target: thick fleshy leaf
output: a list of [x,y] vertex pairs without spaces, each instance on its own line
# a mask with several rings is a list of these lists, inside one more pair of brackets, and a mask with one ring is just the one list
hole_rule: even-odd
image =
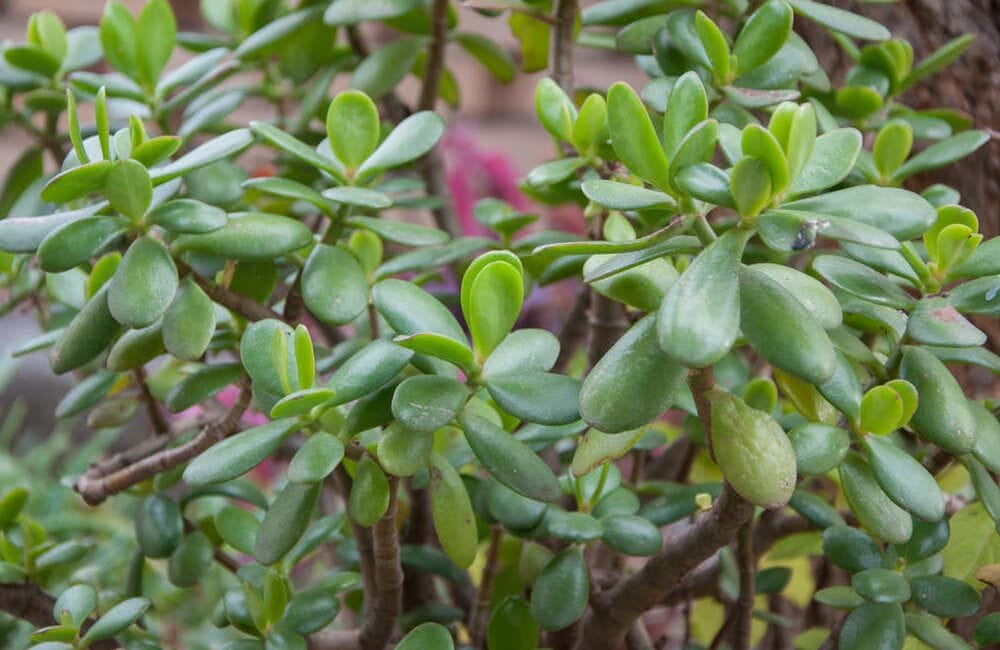
[[357,175],[361,177],[406,164],[422,156],[434,147],[444,131],[444,123],[441,117],[429,111],[422,111],[412,115],[397,125],[372,154],[365,161],[358,170]]
[[825,424],[815,423],[808,423],[799,426],[789,431],[788,436],[794,449],[799,473],[807,475],[822,475],[838,466],[848,451],[850,443],[850,439],[848,433],[842,429]]
[[975,440],[975,419],[968,408],[962,388],[946,366],[932,353],[917,347],[908,347],[904,350],[899,372],[899,377],[908,381],[915,386],[919,395],[918,407],[911,420],[911,426],[925,438],[945,450],[956,455],[964,453],[971,449]]
[[443,244],[449,240],[449,236],[446,232],[436,228],[385,218],[376,218],[355,216],[345,219],[345,224],[353,227],[362,228],[378,234],[383,240],[402,245],[411,247]]
[[62,212],[57,212],[50,215],[34,217],[6,217],[0,221],[0,250],[12,253],[33,253],[47,236],[61,226],[91,216],[108,204],[104,203],[91,206],[77,210]]
[[771,177],[766,164],[763,160],[754,156],[746,156],[739,159],[730,172],[729,189],[739,214],[746,217],[754,217],[770,203],[772,192],[772,186]]
[[102,288],[87,302],[83,308],[70,322],[50,352],[49,361],[53,372],[58,375],[80,367],[98,357],[108,346],[122,327],[111,315],[107,302],[107,288]]
[[845,650],[899,650],[903,645],[906,634],[905,622],[902,609],[899,603],[894,602],[890,603],[868,602],[854,608],[845,620],[839,636],[839,647]]
[[910,583],[913,593],[913,602],[935,615],[950,618],[970,616],[978,610],[980,605],[980,598],[974,589],[964,582],[947,576],[937,575],[932,575],[914,578]]
[[350,82],[351,87],[362,91],[374,99],[379,99],[395,87],[410,71],[416,62],[418,56],[426,46],[426,36],[410,36],[397,39],[369,54],[356,68]]
[[110,162],[105,160],[99,160],[65,170],[50,179],[41,192],[41,198],[45,201],[53,203],[67,203],[103,190],[109,174],[114,165]]
[[891,38],[891,34],[884,26],[870,19],[833,6],[809,0],[789,0],[797,13],[832,30],[860,39],[880,41]]
[[135,32],[135,42],[136,66],[139,78],[147,87],[154,88],[173,50],[176,33],[176,23],[169,3],[165,0],[151,0],[144,7],[137,18]]
[[295,545],[306,531],[321,488],[321,483],[312,483],[304,484],[288,483],[279,493],[269,508],[258,530],[254,544],[254,558],[263,565],[271,565],[281,560]]
[[[900,248],[900,242],[888,233],[870,225],[853,220],[814,213],[789,210],[782,208],[765,212],[757,217],[756,222],[760,237],[768,247],[778,251],[795,252],[814,247],[816,237],[820,236],[845,242],[862,244],[868,247],[880,247],[870,255],[880,255],[882,251],[896,250]],[[909,266],[902,260],[904,268],[909,271]]]
[[794,179],[786,194],[790,198],[816,192],[834,186],[845,178],[854,167],[862,147],[862,137],[860,132],[853,128],[842,128],[825,133],[817,138],[811,154],[801,171]]
[[380,122],[377,108],[372,100],[360,91],[346,91],[337,95],[331,103],[326,116],[327,135],[333,154],[350,170],[355,170],[373,153],[378,145],[380,132]]
[[907,334],[914,342],[932,345],[955,346],[963,347],[983,345],[987,340],[986,334],[970,322],[953,307],[949,297],[936,296],[922,299],[916,305],[907,321]]
[[368,287],[364,272],[354,256],[349,252],[339,247],[319,243],[312,251],[302,271],[301,287],[303,300],[310,312],[323,322],[335,325],[339,325],[351,322],[368,307]]
[[155,185],[162,184],[172,179],[185,175],[194,170],[231,157],[245,150],[254,143],[254,137],[249,129],[237,129],[212,139],[200,145],[169,164],[151,170],[150,175]]
[[662,351],[658,342],[656,328],[656,315],[650,315],[631,327],[594,367],[586,377],[580,390],[580,413],[586,421],[600,431],[611,433],[627,431],[644,425],[656,418],[672,406],[686,374],[685,368]]
[[332,472],[344,456],[344,446],[337,437],[325,432],[319,432],[312,435],[293,457],[288,468],[288,481],[295,483],[316,483],[321,481]]
[[545,129],[556,138],[566,141],[571,140],[573,123],[577,116],[576,107],[563,89],[551,79],[546,77],[540,80],[536,88],[535,99],[535,110],[540,122]]
[[634,515],[616,515],[604,518],[601,522],[603,529],[602,540],[610,547],[626,555],[635,556],[650,556],[659,552],[663,544],[663,539],[660,530],[647,519]]
[[834,564],[851,572],[858,572],[868,569],[881,567],[885,563],[885,558],[880,548],[869,535],[856,528],[851,528],[842,524],[829,527],[823,532],[823,552]]
[[736,204],[730,189],[730,178],[725,172],[709,163],[699,163],[681,168],[672,178],[675,187],[680,191],[690,195],[697,199],[736,210]]
[[214,521],[215,527],[223,541],[242,553],[252,555],[254,542],[259,526],[259,520],[249,511],[236,506],[226,506],[216,514]]
[[322,7],[316,6],[287,14],[271,21],[243,40],[233,53],[234,58],[246,61],[255,59],[274,50],[280,44],[284,42],[300,30],[304,29],[311,23],[316,22],[323,11]]
[[521,370],[502,374],[491,374],[484,383],[499,406],[512,415],[526,421],[549,425],[559,425],[574,422],[580,418],[579,405],[580,381],[573,378],[553,373]]
[[122,215],[134,222],[142,218],[149,206],[152,199],[152,184],[147,170],[143,165],[133,160],[122,160],[114,164],[107,175],[106,184],[106,193],[111,206]]
[[885,569],[875,568],[866,570],[852,576],[851,583],[857,593],[872,602],[904,602],[910,599],[910,588],[906,579],[899,573]]
[[187,409],[217,394],[226,387],[237,382],[242,375],[242,368],[238,363],[216,364],[205,367],[186,377],[172,387],[165,400],[165,404],[170,411],[176,413]]
[[431,484],[432,512],[435,528],[442,547],[455,564],[463,568],[470,566],[475,559],[478,543],[478,536],[472,504],[460,475],[450,463],[440,455],[435,454],[432,458]]
[[487,648],[506,648],[510,650],[534,650],[539,646],[540,632],[538,623],[533,617],[529,603],[521,595],[508,595],[495,606],[490,614],[487,633]]
[[130,598],[119,603],[106,612],[98,621],[93,624],[83,637],[82,641],[87,644],[113,637],[126,629],[136,622],[150,606],[150,602],[144,598]]
[[57,599],[53,608],[53,618],[58,621],[62,620],[65,613],[73,625],[81,625],[97,607],[97,594],[93,587],[88,584],[77,584],[63,591]]
[[92,216],[71,221],[53,230],[41,241],[37,252],[40,266],[45,272],[56,273],[67,271],[86,262],[92,257],[100,253],[124,233],[128,223],[118,216]]
[[535,581],[531,596],[531,610],[534,617],[545,630],[558,630],[567,627],[580,618],[586,607],[589,596],[589,582],[588,571],[582,555],[582,549],[570,547],[557,554],[542,571]]
[[761,160],[767,168],[771,182],[771,191],[776,194],[781,192],[787,187],[790,180],[790,174],[786,157],[781,145],[770,131],[756,124],[750,124],[743,131],[741,142],[742,149],[744,156],[752,156]]
[[619,82],[610,87],[608,94],[608,124],[612,144],[621,161],[634,173],[661,189],[669,188],[668,161],[648,114],[640,99],[627,84]]
[[983,131],[972,130],[961,133],[935,143],[925,149],[901,165],[891,176],[891,181],[898,184],[910,176],[949,164],[967,156],[974,152],[991,139],[990,135]]
[[657,207],[671,209],[675,207],[675,203],[672,197],[662,192],[620,182],[600,179],[590,179],[582,183],[581,189],[587,198],[604,207],[616,210],[634,210]]
[[411,283],[396,279],[386,279],[372,287],[372,299],[380,315],[400,334],[411,335],[427,332],[438,334],[462,343],[466,342],[466,335],[455,318],[447,308],[425,290]]
[[150,224],[157,225],[173,232],[198,234],[210,232],[225,226],[228,219],[226,213],[222,209],[191,199],[176,199],[162,204],[153,209],[146,218]]
[[54,415],[58,418],[63,419],[77,415],[89,408],[105,397],[120,377],[116,372],[98,372],[84,379],[75,385],[65,395],[56,406]]
[[910,240],[924,233],[936,219],[936,213],[932,205],[919,195],[897,188],[884,188],[871,185],[861,185],[783,204],[784,208],[852,219],[885,230],[901,241]]
[[451,38],[456,42],[481,64],[498,80],[503,83],[510,83],[515,78],[516,70],[515,64],[511,56],[504,47],[490,38],[481,34],[469,32],[459,32],[451,34]]
[[897,504],[925,521],[939,521],[944,515],[944,497],[934,478],[924,466],[902,449],[885,439],[869,436],[866,440],[871,466],[877,481],[887,495]]
[[559,355],[559,341],[550,331],[540,329],[526,328],[512,332],[497,346],[483,365],[483,375],[488,376],[501,375],[521,371],[539,371],[544,372],[552,369]]
[[433,431],[416,431],[408,428],[399,422],[394,422],[384,429],[377,446],[377,453],[380,464],[386,472],[398,476],[412,476],[421,470],[429,467],[434,441]]
[[209,448],[188,465],[183,475],[185,482],[193,486],[224,482],[240,476],[255,467],[275,450],[285,438],[298,429],[300,425],[297,418],[288,418],[270,422],[238,433]]
[[390,381],[402,370],[413,356],[413,352],[383,340],[376,340],[364,347],[344,363],[328,380],[327,387],[334,391],[334,398],[332,404],[343,404],[367,395]]
[[316,407],[334,399],[334,392],[327,388],[307,388],[289,393],[276,402],[270,411],[270,417],[275,418],[301,417],[306,415]]
[[396,647],[396,650],[453,650],[454,646],[451,634],[445,627],[437,623],[427,622],[416,627],[407,634]]
[[730,350],[738,335],[740,314],[738,274],[739,263],[747,236],[745,231],[733,228],[699,254],[669,290],[658,314],[657,329],[660,346],[670,356],[688,367],[703,367],[715,363]]
[[894,544],[902,544],[909,540],[912,533],[912,520],[908,512],[899,507],[886,495],[877,482],[869,464],[857,454],[851,453],[846,456],[839,469],[841,482],[848,504],[863,526],[878,537]]
[[418,353],[444,360],[457,366],[468,374],[472,372],[475,364],[472,353],[468,346],[446,336],[429,332],[394,337],[393,342],[400,346]]
[[153,558],[163,558],[168,556],[178,547],[183,531],[183,524],[181,512],[176,501],[163,494],[154,494],[143,499],[136,509],[135,516],[136,539],[140,549],[145,556]]
[[[314,149],[301,141],[270,124],[263,122],[250,121],[250,129],[270,144],[290,154],[312,166],[324,171],[336,178],[346,182],[345,171],[342,163],[331,157],[322,155]],[[253,142],[252,134],[249,141]]]
[[545,463],[527,447],[510,434],[489,421],[467,410],[460,417],[460,423],[472,451],[483,465],[502,483],[513,490],[525,496],[542,501],[552,501],[558,498],[561,493],[558,481]]
[[670,92],[667,102],[663,126],[663,149],[672,166],[676,166],[676,156],[680,149],[681,143],[693,128],[708,119],[708,102],[703,84],[695,72],[689,71],[677,79]]
[[379,191],[366,188],[349,186],[341,186],[324,190],[322,196],[337,203],[368,209],[383,209],[392,206],[392,197]]
[[193,360],[201,357],[207,348],[215,331],[216,321],[213,303],[199,286],[190,278],[186,278],[181,284],[164,315],[161,328],[163,344],[167,352],[180,359]]
[[368,527],[372,526],[385,515],[390,503],[389,483],[385,474],[373,458],[366,454],[358,463],[351,489],[348,505],[348,511],[352,520],[360,526]]
[[432,375],[421,375],[406,379],[397,387],[392,400],[392,412],[398,421],[413,431],[434,431],[451,422],[464,405],[469,393],[463,384],[452,378]]
[[752,69],[764,63],[779,51],[787,39],[792,27],[793,15],[790,6],[783,0],[769,0],[750,16],[741,30],[733,46],[733,53],[737,60],[737,74]]
[[140,328],[150,325],[162,315],[174,299],[178,286],[177,269],[170,255],[160,242],[150,237],[139,237],[128,249],[109,284],[108,306],[116,320],[127,327]]
[[466,293],[465,289],[468,284],[468,302],[463,300],[463,308],[470,331],[474,348],[481,357],[488,357],[499,344],[511,331],[520,313],[523,300],[523,280],[517,268],[503,261],[495,261],[487,264],[474,275],[468,272],[463,281],[463,298]]
[[885,276],[860,263],[845,257],[830,255],[823,255],[813,260],[813,268],[818,274],[837,288],[873,303],[899,309],[911,309],[915,304],[914,299],[901,287]]
[[[834,348],[820,323],[803,303],[770,276],[755,270],[751,267],[743,267],[740,271],[740,306],[741,312],[740,327],[753,348],[772,364],[815,385],[824,384],[832,378],[835,371],[836,359]],[[781,313],[781,318],[774,318],[775,313]]]
[[814,316],[824,329],[832,329],[839,326],[842,321],[842,313],[839,303],[834,295],[821,283],[812,277],[785,265],[766,263],[760,263],[749,266],[754,271],[763,273],[786,289],[790,293]]
[[304,247],[312,241],[312,232],[302,223],[284,216],[262,213],[233,214],[225,226],[210,232],[201,234],[185,234],[177,237],[172,246],[178,251],[192,251],[231,259],[253,261],[269,261]]
[[168,566],[168,578],[173,585],[184,588],[192,587],[198,583],[212,564],[214,548],[211,542],[205,534],[198,530],[187,535],[169,559]]

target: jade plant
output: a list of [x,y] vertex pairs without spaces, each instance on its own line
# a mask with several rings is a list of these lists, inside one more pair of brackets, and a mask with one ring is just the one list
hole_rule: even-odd
[[[15,450],[16,412],[0,428],[11,474],[0,473],[0,609],[29,623],[0,620],[20,648],[432,649],[478,649],[835,648],[848,650],[993,647],[999,640],[1000,407],[962,366],[1000,370],[979,320],[1000,316],[1000,239],[986,239],[955,189],[934,183],[933,169],[961,160],[991,139],[958,111],[909,108],[906,92],[960,59],[971,36],[923,53],[861,14],[810,0],[652,2],[643,0],[485,2],[434,0],[202,0],[206,32],[180,33],[167,0],[149,0],[138,12],[109,0],[98,25],[68,29],[51,10],[31,15],[23,42],[0,45],[0,128],[23,131],[31,144],[15,157],[0,192],[0,309],[36,315],[40,333],[17,344],[12,356],[46,355],[53,373],[73,378],[55,408],[58,446],[40,456]],[[551,159],[525,173],[519,188],[539,209],[528,213],[494,197],[477,202],[473,215],[488,236],[464,233],[443,180],[444,104],[460,110],[461,92],[447,58],[461,49],[501,83],[537,71],[536,118],[551,139]],[[582,47],[627,53],[649,79],[640,87],[582,88],[574,82],[574,53]],[[526,304],[559,283],[579,288],[574,307],[540,304],[563,320],[558,331],[523,326]],[[796,29],[809,22],[832,35],[852,65],[833,79]],[[583,236],[545,226],[549,206],[575,208]],[[520,45],[516,53],[461,24],[472,12]]]

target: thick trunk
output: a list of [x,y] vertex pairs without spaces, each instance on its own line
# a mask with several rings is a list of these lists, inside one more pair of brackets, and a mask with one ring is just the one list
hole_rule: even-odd
[[[844,0],[825,0],[830,3],[868,16],[885,24],[895,36],[907,39],[913,46],[915,60],[919,61],[950,40],[965,33],[974,33],[977,39],[955,64],[908,91],[902,100],[914,108],[953,108],[969,114],[974,119],[974,128],[998,130],[1000,111],[1000,6],[1000,0],[903,0],[890,4],[875,4]],[[928,173],[911,181],[912,189],[921,189],[937,181],[953,186],[961,192],[963,204],[976,212],[987,236],[1000,235],[1000,214],[996,209],[1000,196],[1000,145],[995,138],[973,155],[946,168]],[[847,63],[832,39],[821,29],[798,20],[823,65],[843,73]]]

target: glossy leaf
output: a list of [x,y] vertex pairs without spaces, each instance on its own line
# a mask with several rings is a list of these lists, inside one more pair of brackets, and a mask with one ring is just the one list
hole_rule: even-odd
[[841,483],[848,503],[862,525],[878,537],[895,544],[905,543],[912,535],[912,521],[908,513],[893,503],[878,484],[868,463],[857,454],[849,454],[840,465],[840,473]]
[[306,531],[322,485],[318,483],[299,484],[289,482],[278,494],[261,523],[254,542],[254,558],[263,565],[271,565],[281,560],[295,545]]
[[147,221],[151,224],[160,226],[173,232],[198,234],[210,232],[225,226],[228,219],[226,213],[222,209],[191,199],[175,199],[155,207],[147,216]]
[[669,187],[668,174],[668,161],[644,106],[639,98],[627,84],[618,83],[611,86],[608,92],[608,122],[611,141],[616,152],[624,164],[637,175],[663,190]]
[[881,274],[860,263],[844,257],[829,255],[823,255],[813,260],[813,268],[819,275],[836,287],[873,303],[900,309],[911,309],[915,303],[914,299],[898,284]]
[[787,196],[794,197],[814,193],[834,186],[844,179],[854,167],[862,147],[862,136],[858,130],[851,128],[843,128],[827,132],[817,138],[809,158],[788,189]]
[[890,32],[882,25],[872,20],[859,15],[833,6],[810,0],[789,0],[796,12],[823,26],[846,35],[861,39],[880,41],[891,38]]
[[183,530],[183,525],[181,512],[176,501],[163,494],[153,494],[142,500],[135,511],[135,521],[136,539],[140,549],[145,556],[152,558],[164,558],[174,552],[180,542]]
[[368,287],[364,272],[354,256],[349,252],[340,247],[320,244],[315,247],[307,260],[302,272],[301,288],[303,300],[308,308],[320,321],[334,325],[339,325],[351,322],[368,307]]
[[791,30],[793,19],[791,8],[784,0],[769,0],[749,17],[740,32],[733,46],[733,53],[737,61],[737,74],[759,66],[776,54],[784,44]]
[[264,213],[231,214],[229,221],[221,228],[202,234],[186,234],[178,236],[173,244],[174,250],[199,252],[231,259],[253,261],[268,261],[295,251],[309,244],[312,240],[312,232],[302,223],[284,216]]
[[288,418],[270,422],[238,433],[209,448],[188,465],[184,472],[184,481],[193,486],[197,486],[224,482],[240,476],[259,464],[275,450],[284,439],[299,428],[298,419]]
[[925,438],[952,454],[966,453],[973,446],[975,439],[975,420],[967,406],[962,389],[946,366],[931,353],[921,348],[908,347],[904,350],[899,376],[914,385],[919,395],[919,403],[911,421],[912,427]]
[[787,433],[795,452],[797,468],[800,474],[811,475],[822,475],[838,466],[848,451],[850,443],[850,439],[848,433],[842,429],[830,425],[817,423],[807,423],[796,427]]
[[397,420],[408,428],[417,431],[433,431],[451,422],[464,405],[468,395],[467,390],[459,381],[446,377],[425,375],[412,377],[405,380],[397,387],[392,400],[392,411]]
[[898,650],[902,648],[906,632],[902,607],[897,603],[864,603],[853,610],[845,620],[839,636],[839,647],[845,650]]
[[883,490],[894,502],[925,521],[938,521],[944,516],[944,497],[933,476],[914,458],[888,440],[869,436],[865,441],[869,452],[869,459],[876,479]]
[[[936,216],[933,206],[919,195],[897,188],[882,188],[870,185],[861,185],[783,204],[784,208],[818,213],[855,220],[885,230],[901,241],[905,241],[923,234],[933,222]],[[820,151],[818,142],[813,157]]]
[[215,331],[216,320],[213,303],[199,286],[188,277],[179,287],[171,303],[166,310],[161,327],[163,344],[166,350],[177,358],[191,360],[200,358],[207,348]]
[[379,143],[380,125],[377,107],[366,94],[356,91],[346,91],[337,95],[331,103],[326,118],[328,139],[333,153],[349,170],[355,170],[374,152]]
[[436,453],[432,458],[431,484],[432,514],[436,531],[442,547],[455,564],[463,568],[470,566],[475,559],[478,542],[478,536],[472,504],[460,475],[449,462]]
[[48,233],[38,247],[37,254],[41,268],[50,273],[64,272],[84,263],[104,250],[124,233],[127,223],[123,218],[112,216],[93,216],[71,221],[62,225]]
[[414,353],[386,341],[376,340],[363,348],[344,363],[328,380],[326,386],[335,393],[330,405],[343,404],[365,396],[393,379],[411,359]]
[[429,332],[441,335],[461,343],[466,343],[466,335],[451,312],[425,290],[411,283],[395,279],[388,279],[376,284],[372,289],[372,299],[380,315],[399,333],[405,335],[412,335]]
[[454,646],[451,635],[445,627],[436,623],[428,622],[420,625],[409,632],[396,647],[396,650],[453,650]]
[[958,346],[962,347],[983,345],[987,340],[986,334],[979,329],[958,312],[950,303],[950,297],[927,297],[919,301],[907,321],[907,334],[914,342],[932,345]]
[[372,457],[366,455],[358,463],[351,489],[348,504],[348,511],[353,521],[360,526],[368,527],[372,526],[385,515],[390,503],[389,484],[386,475]]
[[579,404],[580,383],[576,379],[553,373],[523,370],[502,374],[492,374],[486,379],[485,384],[493,398],[501,408],[520,419],[547,425],[567,424],[580,419]]
[[741,216],[754,217],[769,204],[772,194],[772,184],[771,177],[766,164],[763,160],[753,156],[747,156],[740,159],[733,168],[730,174],[729,189],[737,210]]
[[126,327],[139,328],[148,326],[162,316],[174,299],[178,286],[177,269],[168,252],[159,241],[149,237],[140,237],[129,247],[109,284],[108,297],[108,306],[114,318]]
[[969,130],[933,144],[911,158],[894,171],[891,177],[892,182],[898,183],[912,175],[949,164],[973,153],[991,138],[987,132]]
[[102,288],[93,296],[70,322],[50,352],[49,361],[53,372],[58,375],[83,366],[98,357],[108,346],[120,330],[121,327],[111,314],[107,303],[107,288]]
[[114,606],[98,619],[83,636],[82,641],[87,644],[113,637],[128,628],[140,618],[150,606],[150,602],[144,598],[129,598]]
[[542,571],[534,583],[531,596],[531,610],[534,617],[543,628],[549,630],[559,630],[571,625],[583,614],[589,595],[589,581],[587,568],[580,549],[570,547],[557,554]]

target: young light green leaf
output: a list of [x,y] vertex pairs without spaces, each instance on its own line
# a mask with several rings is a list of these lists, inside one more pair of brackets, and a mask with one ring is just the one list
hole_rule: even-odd
[[434,147],[444,131],[444,122],[441,117],[431,111],[421,111],[410,116],[398,124],[358,169],[356,176],[362,178],[390,168],[402,166],[422,156]]
[[347,168],[350,173],[357,169],[375,150],[379,143],[380,123],[377,107],[367,95],[359,91],[346,91],[337,95],[331,103],[326,118],[327,135],[333,153]]
[[172,53],[176,34],[176,24],[173,12],[167,0],[148,0],[136,21],[135,34],[135,53],[138,76],[147,88],[155,88],[161,73]]
[[632,172],[661,189],[669,188],[668,161],[645,107],[633,89],[624,83],[620,82],[611,86],[608,92],[608,123],[611,142],[620,159]]
[[739,33],[733,46],[733,54],[736,58],[737,66],[737,75],[762,65],[778,52],[785,43],[791,31],[793,19],[792,11],[785,0],[769,0],[750,16]]

